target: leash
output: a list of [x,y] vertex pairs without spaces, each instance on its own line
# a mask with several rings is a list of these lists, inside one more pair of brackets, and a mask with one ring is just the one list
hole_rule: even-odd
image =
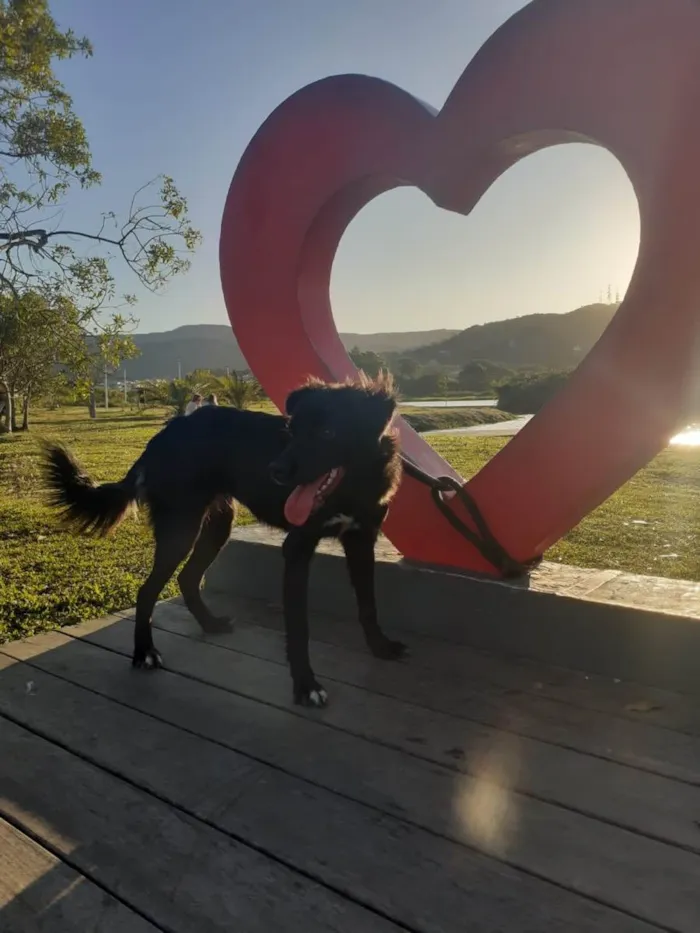
[[[542,560],[541,555],[523,563],[513,558],[493,535],[476,502],[464,485],[449,476],[434,477],[424,471],[402,452],[401,457],[406,473],[429,488],[435,505],[456,531],[460,534],[495,568],[507,579],[522,577],[539,565]],[[455,513],[450,507],[444,497],[448,491],[457,496],[467,510],[476,527],[476,532],[468,527]]]

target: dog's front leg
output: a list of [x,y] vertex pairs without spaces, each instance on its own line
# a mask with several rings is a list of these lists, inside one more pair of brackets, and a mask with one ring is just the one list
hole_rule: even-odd
[[350,580],[356,595],[359,617],[368,646],[373,654],[379,658],[393,660],[403,657],[406,652],[406,647],[402,642],[390,640],[382,631],[378,623],[375,592],[375,547],[379,529],[362,526],[345,531],[340,538],[345,553]]
[[309,655],[308,598],[309,571],[317,541],[296,530],[289,533],[283,545],[284,567],[283,590],[283,604],[285,624],[287,656],[293,683],[294,702],[308,706],[323,707],[327,701],[327,693],[316,679],[311,667]]

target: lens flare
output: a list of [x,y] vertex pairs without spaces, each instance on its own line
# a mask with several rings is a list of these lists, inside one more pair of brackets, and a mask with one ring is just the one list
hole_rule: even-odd
[[677,446],[700,446],[700,427],[694,425],[686,428],[670,439],[670,445]]

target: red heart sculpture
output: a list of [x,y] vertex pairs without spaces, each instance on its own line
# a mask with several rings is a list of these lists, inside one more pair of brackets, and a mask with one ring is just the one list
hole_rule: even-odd
[[[357,374],[336,332],[329,297],[331,268],[340,239],[351,220],[374,197],[400,185],[416,186],[441,207],[467,215],[494,181],[525,155],[555,144],[586,141],[605,147],[620,160],[636,191],[641,217],[640,253],[627,296],[607,331],[558,396],[466,485],[497,539],[513,557],[523,561],[543,552],[662,449],[674,429],[698,350],[700,311],[700,4],[695,0],[534,0],[497,31],[469,64],[439,114],[393,85],[374,78],[350,75],[329,78],[302,89],[273,112],[250,143],[235,173],[225,207],[219,251],[223,289],[232,327],[249,365],[273,400],[281,407],[288,392],[309,373],[332,381]],[[407,559],[493,573],[495,569],[445,519],[422,484],[406,476],[384,529]],[[405,452],[428,473],[457,475],[407,424],[399,424]],[[469,525],[466,509],[454,498],[449,506]]]

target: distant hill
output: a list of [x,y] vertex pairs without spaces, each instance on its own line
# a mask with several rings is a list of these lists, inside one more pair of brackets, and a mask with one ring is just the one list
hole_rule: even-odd
[[[172,378],[177,375],[179,359],[183,375],[195,369],[222,369],[243,370],[247,365],[229,326],[225,325],[195,324],[180,327],[171,331],[156,333],[134,334],[134,341],[141,352],[140,356],[126,364],[128,379]],[[367,334],[341,334],[341,339],[348,350],[354,347],[379,353],[404,353],[424,345],[439,341],[444,341],[460,331],[444,329],[418,332]]]
[[454,336],[460,334],[459,330],[440,329],[436,330],[411,332],[394,332],[371,334],[339,334],[345,347],[349,349],[356,347],[363,351],[372,351],[379,354],[408,352],[417,348],[445,341]]
[[461,367],[473,360],[487,360],[514,368],[525,367],[555,369],[566,369],[576,366],[598,340],[610,322],[617,308],[618,304],[592,304],[564,314],[536,314],[474,326],[431,346],[421,347],[407,354],[422,364],[436,361],[444,365]]
[[[425,365],[435,361],[447,366],[460,367],[473,360],[489,361],[513,368],[567,369],[576,366],[594,345],[610,322],[617,308],[617,304],[592,304],[564,314],[537,314],[472,326],[463,331],[440,330],[369,334],[340,334],[347,349],[371,350],[390,359],[406,355]],[[135,334],[134,339],[142,354],[126,366],[129,379],[171,378],[177,375],[179,359],[183,375],[197,368],[242,370],[247,365],[228,325],[193,324],[162,333]]]

